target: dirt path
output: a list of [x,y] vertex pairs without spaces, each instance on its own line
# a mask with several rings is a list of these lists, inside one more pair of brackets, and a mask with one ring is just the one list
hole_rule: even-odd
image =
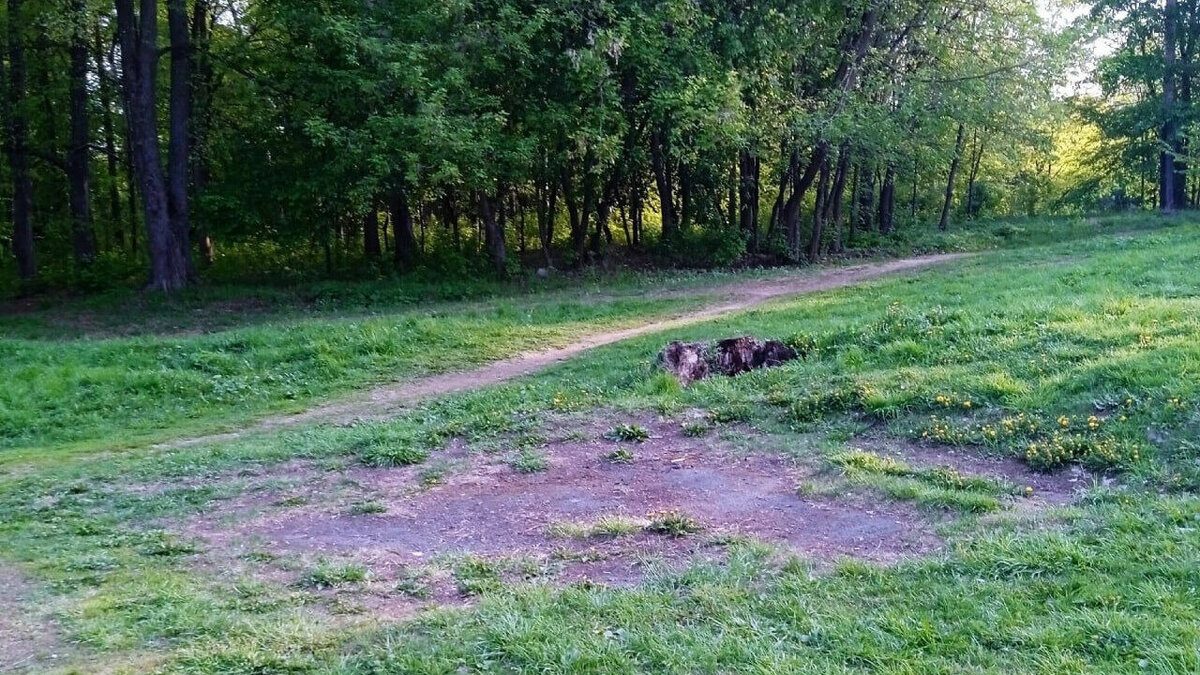
[[783,297],[807,294],[847,287],[892,274],[922,269],[962,259],[970,254],[942,254],[829,269],[812,274],[779,279],[749,281],[721,286],[710,290],[728,296],[728,300],[681,317],[656,321],[629,328],[593,334],[565,347],[523,354],[468,371],[451,372],[383,386],[339,401],[319,405],[301,413],[266,417],[241,430],[172,441],[154,446],[160,448],[178,448],[216,441],[236,439],[249,433],[306,423],[328,422],[333,423],[387,418],[393,416],[398,408],[432,397],[476,389],[532,374],[592,349],[652,333],[682,328],[746,311]]

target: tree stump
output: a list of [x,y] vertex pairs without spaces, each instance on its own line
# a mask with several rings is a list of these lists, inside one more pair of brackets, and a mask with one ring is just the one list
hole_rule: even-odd
[[797,352],[781,342],[774,340],[761,340],[748,336],[709,342],[687,343],[676,341],[669,344],[659,353],[658,362],[661,368],[672,374],[684,385],[706,378],[714,374],[731,377],[762,368],[776,367],[798,358]]

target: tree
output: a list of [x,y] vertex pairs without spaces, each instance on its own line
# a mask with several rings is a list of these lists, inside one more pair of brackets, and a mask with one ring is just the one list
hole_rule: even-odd
[[6,144],[12,183],[12,245],[20,279],[31,280],[37,275],[37,266],[35,258],[33,225],[33,183],[30,170],[29,124],[26,109],[26,76],[24,52],[24,36],[21,29],[25,25],[21,0],[8,0],[7,4],[9,65],[8,69],[7,96],[8,139]]

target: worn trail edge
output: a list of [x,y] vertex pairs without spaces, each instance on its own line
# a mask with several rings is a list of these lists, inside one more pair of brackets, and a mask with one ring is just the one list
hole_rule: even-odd
[[892,274],[921,269],[961,259],[970,254],[941,254],[892,261],[836,268],[792,278],[747,281],[711,289],[726,294],[737,294],[731,300],[675,318],[656,321],[629,328],[593,334],[565,347],[523,354],[468,371],[450,372],[387,385],[335,402],[323,404],[297,414],[266,417],[242,430],[170,441],[154,446],[160,448],[178,448],[210,442],[235,439],[250,433],[305,423],[342,423],[358,420],[384,419],[393,416],[398,408],[432,397],[476,389],[532,374],[589,350],[648,334],[685,327],[745,311],[783,297],[808,294],[850,286]]

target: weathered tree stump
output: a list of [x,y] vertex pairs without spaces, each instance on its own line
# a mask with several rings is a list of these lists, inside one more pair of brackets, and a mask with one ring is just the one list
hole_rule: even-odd
[[660,367],[673,374],[684,385],[709,377],[714,374],[732,377],[754,370],[779,366],[798,357],[796,351],[781,342],[773,340],[764,341],[747,336],[711,342],[687,343],[677,341],[669,344],[660,352],[658,360]]

